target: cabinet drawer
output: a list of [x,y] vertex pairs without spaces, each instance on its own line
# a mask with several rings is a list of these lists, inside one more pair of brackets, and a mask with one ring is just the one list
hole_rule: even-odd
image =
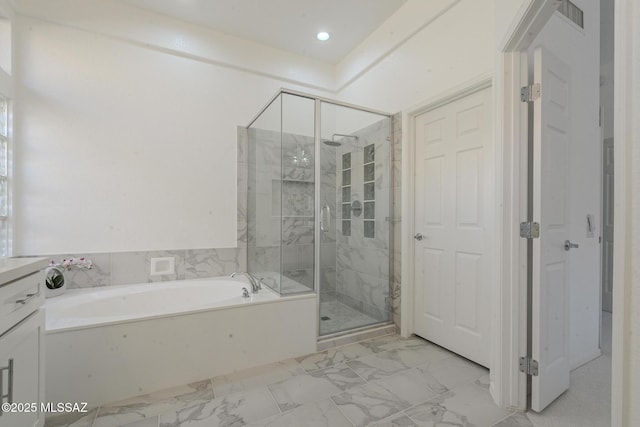
[[43,304],[45,296],[44,272],[37,272],[32,274],[5,284],[0,287],[0,336],[31,313],[35,311]]

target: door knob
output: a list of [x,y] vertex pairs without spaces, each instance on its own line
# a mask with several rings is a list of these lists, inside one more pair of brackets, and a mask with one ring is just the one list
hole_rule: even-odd
[[414,239],[418,240],[419,241],[423,240],[424,236],[420,233],[418,233],[414,235]]
[[578,248],[579,246],[580,245],[570,242],[570,240],[565,240],[564,245],[564,249],[565,251],[569,251],[572,248]]

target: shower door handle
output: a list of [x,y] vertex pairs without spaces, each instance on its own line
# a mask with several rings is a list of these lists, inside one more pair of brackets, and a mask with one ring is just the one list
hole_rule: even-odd
[[[326,232],[330,231],[331,223],[331,215],[330,208],[328,205],[324,205],[321,209],[320,227],[321,231]],[[326,222],[325,219],[325,211],[327,215],[326,218]]]

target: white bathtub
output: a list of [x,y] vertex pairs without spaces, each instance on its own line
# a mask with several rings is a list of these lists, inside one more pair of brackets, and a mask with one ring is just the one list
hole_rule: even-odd
[[316,351],[316,295],[310,294],[282,298],[266,288],[248,298],[242,297],[242,287],[251,288],[244,279],[212,278],[203,279],[74,290],[46,301],[46,400],[52,402],[88,402],[92,405],[98,405],[247,368],[309,353]]
[[242,288],[252,289],[242,278],[235,279],[220,277],[214,278],[118,286],[72,290],[60,297],[55,297],[47,300],[45,306],[47,312],[46,329],[48,333],[84,327],[93,327],[127,321],[153,318],[175,314],[183,314],[223,307],[225,308],[254,303],[262,303],[276,300],[280,297],[267,287],[245,299]]

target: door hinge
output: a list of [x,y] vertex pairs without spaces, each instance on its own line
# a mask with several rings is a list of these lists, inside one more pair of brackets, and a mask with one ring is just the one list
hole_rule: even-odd
[[532,102],[540,98],[541,92],[541,87],[539,83],[536,83],[531,85],[525,86],[521,88],[521,102]]
[[530,221],[528,222],[524,222],[520,223],[520,237],[530,239],[535,238],[539,238],[540,234],[540,227],[539,223]]
[[527,375],[538,376],[538,361],[534,360],[529,357],[519,357],[519,371],[524,373]]

